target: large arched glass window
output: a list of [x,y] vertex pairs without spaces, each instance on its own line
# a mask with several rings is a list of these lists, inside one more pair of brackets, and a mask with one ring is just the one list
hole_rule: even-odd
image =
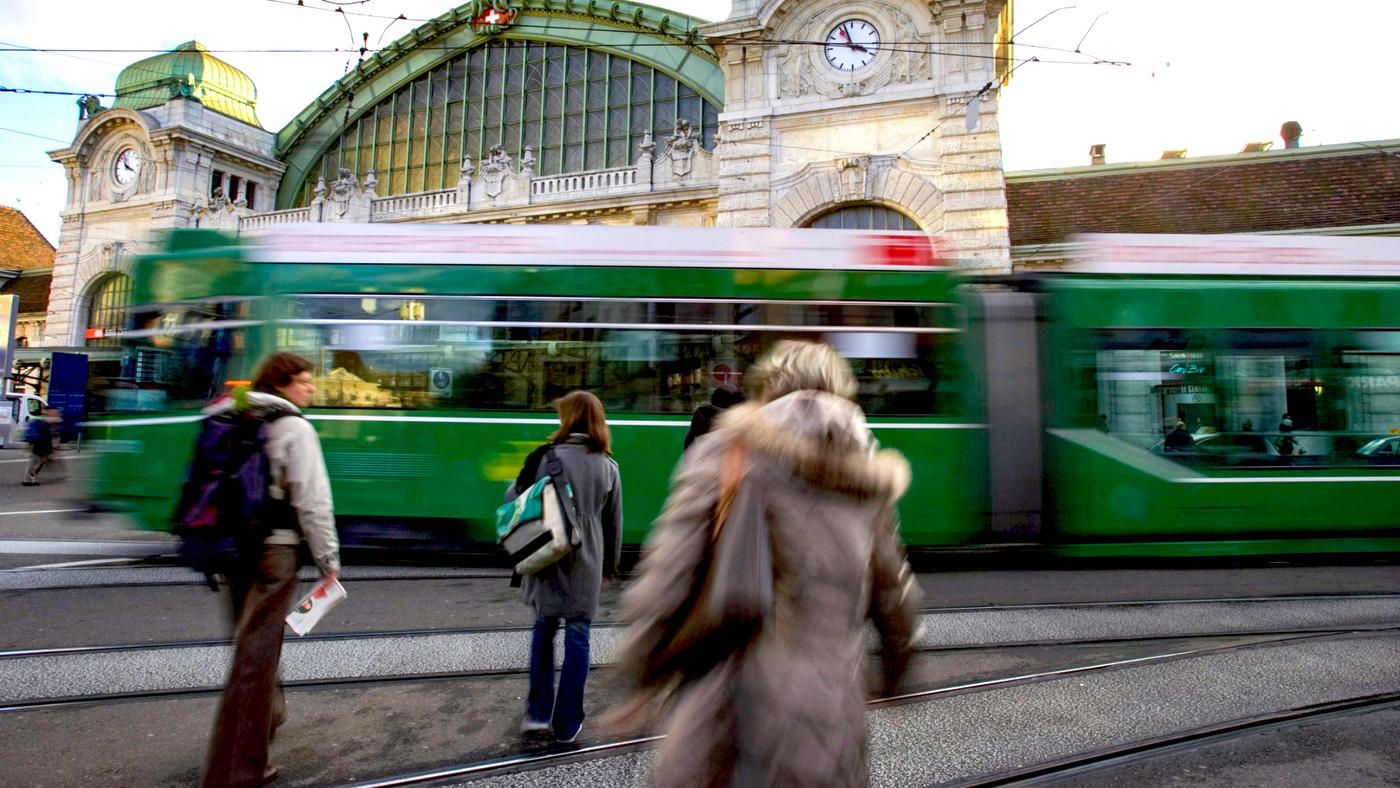
[[125,326],[126,308],[129,304],[131,295],[130,276],[118,273],[106,277],[94,288],[88,305],[84,336],[85,344],[89,346],[107,346],[120,344],[120,332]]
[[899,211],[880,205],[853,205],[835,209],[819,216],[806,225],[812,228],[839,229],[889,230],[908,230],[917,231],[921,229],[914,220]]
[[384,99],[348,127],[303,185],[300,198],[303,206],[312,200],[317,174],[330,182],[342,166],[362,177],[375,170],[381,196],[451,188],[457,184],[464,153],[479,164],[492,146],[500,144],[517,163],[527,145],[534,151],[537,174],[547,175],[629,165],[637,159],[644,132],[651,132],[658,144],[673,131],[677,119],[689,120],[707,149],[712,149],[718,125],[716,108],[686,85],[653,68],[621,56],[574,46],[496,39],[445,62]]

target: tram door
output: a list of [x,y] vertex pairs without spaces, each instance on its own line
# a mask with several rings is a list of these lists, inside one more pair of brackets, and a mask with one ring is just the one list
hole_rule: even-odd
[[1170,432],[1178,421],[1184,422],[1189,432],[1196,433],[1202,430],[1210,431],[1218,429],[1217,399],[1212,387],[1203,385],[1167,385],[1157,387],[1157,395],[1160,403],[1162,422],[1164,432]]

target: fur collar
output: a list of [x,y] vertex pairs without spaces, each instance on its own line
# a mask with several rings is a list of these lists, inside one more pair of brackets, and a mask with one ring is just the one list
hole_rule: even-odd
[[719,416],[717,427],[732,439],[739,438],[754,452],[774,461],[815,485],[861,497],[879,497],[896,501],[909,485],[911,473],[907,460],[896,450],[878,450],[858,406],[848,400],[826,392],[798,391],[763,405],[753,403],[733,406]]

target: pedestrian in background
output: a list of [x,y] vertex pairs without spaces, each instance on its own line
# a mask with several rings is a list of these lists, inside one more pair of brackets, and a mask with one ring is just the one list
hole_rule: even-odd
[[57,408],[44,408],[41,418],[31,420],[26,429],[26,440],[29,444],[31,455],[23,482],[23,486],[38,486],[39,482],[37,477],[40,471],[53,461],[53,457],[60,432],[61,415]]
[[[512,500],[547,473],[544,457],[552,448],[572,489],[581,541],[570,554],[524,580],[525,601],[535,612],[531,647],[527,707],[520,731],[525,734],[551,732],[557,741],[568,744],[578,738],[585,716],[582,699],[589,670],[591,621],[596,617],[602,583],[615,575],[621,553],[623,509],[619,468],[611,456],[611,438],[602,403],[591,392],[573,391],[556,402],[560,425],[544,444],[530,454],[505,499]],[[557,693],[554,687],[554,643],[561,619],[564,623],[564,656]]]
[[709,403],[702,404],[695,409],[690,426],[684,438],[683,449],[688,449],[695,440],[710,431],[716,418],[725,410],[744,401],[745,397],[742,391],[732,383],[725,383],[713,390]]
[[258,786],[277,778],[278,768],[269,764],[269,746],[285,715],[285,701],[278,675],[285,620],[293,604],[297,581],[298,547],[304,538],[322,577],[334,578],[341,571],[329,479],[317,434],[300,410],[310,404],[315,391],[311,362],[295,354],[280,351],[267,358],[258,369],[252,387],[205,410],[210,415],[232,408],[251,418],[268,419],[265,448],[271,471],[270,499],[283,503],[283,515],[264,540],[261,554],[228,575],[234,623],[234,652],[230,674],[221,701],[207,757],[203,785],[208,786]]
[[[655,786],[732,785],[855,786],[867,784],[864,621],[871,617],[881,637],[885,684],[891,689],[902,675],[916,638],[916,613],[923,597],[903,554],[897,531],[896,503],[910,481],[909,464],[895,451],[877,451],[861,410],[852,400],[857,384],[848,364],[827,345],[782,341],[754,367],[760,402],[733,407],[719,418],[716,431],[682,458],[662,513],[650,537],[638,580],[623,597],[629,627],[619,658],[619,672],[632,694],[613,716],[621,727],[643,726],[653,709],[664,708],[670,713],[652,779]],[[747,642],[675,655],[673,643],[701,613],[696,598],[737,577],[708,577],[719,566],[721,540],[756,525],[765,531],[758,545],[769,544],[771,592],[769,608]],[[746,458],[737,473],[732,472],[734,457]],[[733,478],[739,478],[737,493],[726,490]]]

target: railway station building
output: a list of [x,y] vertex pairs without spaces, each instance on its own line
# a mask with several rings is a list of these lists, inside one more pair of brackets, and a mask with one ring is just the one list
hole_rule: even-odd
[[86,97],[71,145],[49,154],[66,169],[69,185],[42,340],[54,348],[115,343],[133,255],[152,249],[158,230],[196,226],[246,234],[300,222],[572,223],[744,227],[831,227],[922,230],[940,239],[948,256],[970,271],[994,273],[1057,267],[1066,257],[1065,242],[1077,232],[1394,232],[1400,225],[1400,142],[1247,151],[1237,155],[1015,173],[1003,172],[998,121],[1000,89],[1010,73],[1012,4],[1009,0],[860,0],[835,6],[815,0],[737,0],[728,19],[711,23],[624,0],[474,0],[419,26],[336,81],[279,132],[262,128],[256,113],[257,89],[245,74],[193,41],[127,67],[119,77],[111,107]]

